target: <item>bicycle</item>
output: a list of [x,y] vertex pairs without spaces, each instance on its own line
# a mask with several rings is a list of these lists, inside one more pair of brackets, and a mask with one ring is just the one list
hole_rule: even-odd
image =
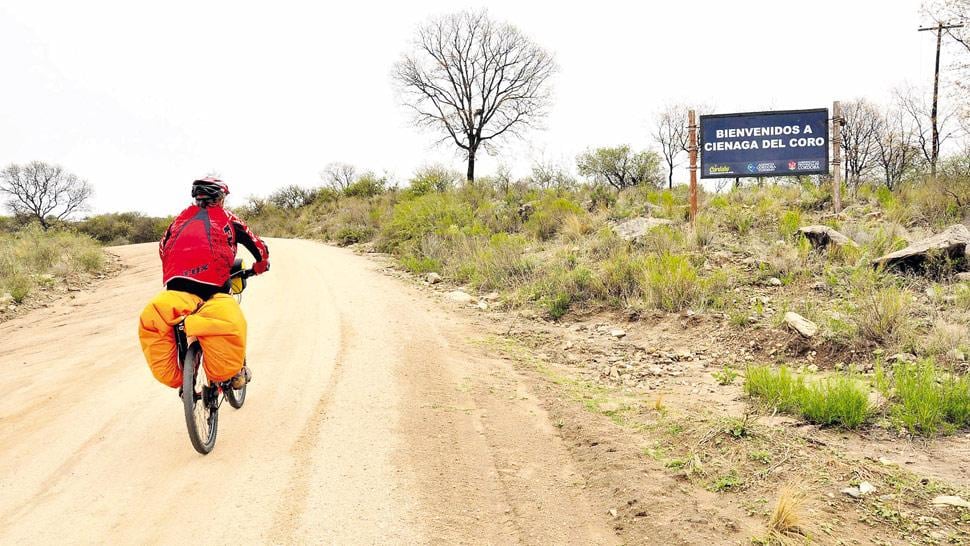
[[[248,384],[239,389],[232,389],[231,380],[211,384],[202,366],[205,357],[199,340],[186,336],[183,320],[175,326],[175,336],[178,352],[178,362],[183,374],[183,381],[180,393],[182,399],[189,438],[194,448],[201,454],[208,454],[214,448],[218,425],[218,411],[224,398],[235,409],[241,408],[245,401]],[[229,293],[241,301],[241,295],[247,284],[246,279],[256,274],[250,269],[246,269],[244,262],[237,258],[231,270]]]

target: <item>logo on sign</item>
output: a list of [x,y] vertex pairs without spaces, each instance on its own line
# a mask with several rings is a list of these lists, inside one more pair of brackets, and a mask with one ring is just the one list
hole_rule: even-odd
[[789,170],[795,170],[797,167],[797,162],[795,161],[790,161],[789,160],[788,165]]
[[752,163],[748,163],[747,166],[747,171],[751,173],[752,173],[756,172],[756,168],[754,164]]

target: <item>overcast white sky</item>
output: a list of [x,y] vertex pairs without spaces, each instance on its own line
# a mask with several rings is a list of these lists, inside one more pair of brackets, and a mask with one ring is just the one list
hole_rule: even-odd
[[[94,212],[137,210],[156,215],[173,214],[187,204],[190,180],[216,169],[231,186],[230,205],[288,184],[318,185],[318,173],[328,162],[341,161],[380,172],[386,170],[403,181],[422,164],[441,162],[463,171],[463,160],[449,147],[431,147],[437,136],[415,131],[394,93],[389,74],[421,22],[431,16],[482,5],[465,1],[353,2],[168,2],[0,0],[0,166],[37,159],[59,163],[95,186]],[[905,81],[930,82],[934,44],[930,33],[915,32],[921,21],[918,0],[708,1],[634,2],[534,2],[497,0],[487,3],[491,17],[511,22],[555,55],[560,66],[552,109],[544,131],[531,133],[526,141],[506,141],[502,158],[517,175],[526,175],[532,158],[543,157],[573,166],[575,155],[588,147],[624,144],[648,147],[651,115],[668,101],[714,103],[717,112],[830,107],[833,100],[862,96],[888,101],[891,89]],[[494,172],[495,158],[480,161],[479,174]]]

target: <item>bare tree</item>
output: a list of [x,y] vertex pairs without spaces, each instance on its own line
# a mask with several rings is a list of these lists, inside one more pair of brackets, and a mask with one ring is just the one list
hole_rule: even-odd
[[656,186],[661,185],[662,175],[660,171],[660,160],[658,155],[653,151],[633,152],[627,144],[612,148],[601,148],[581,154],[577,159],[577,167],[581,175],[591,177],[598,182],[605,182],[619,190],[629,187],[646,184]]
[[863,175],[877,165],[878,143],[883,117],[877,106],[865,99],[861,98],[856,100],[843,103],[842,108],[845,125],[842,129],[842,140],[841,145],[843,150],[847,184],[856,192]]
[[914,135],[925,160],[930,165],[931,171],[935,176],[939,155],[939,151],[946,141],[955,135],[956,131],[954,126],[958,116],[952,108],[939,108],[937,115],[937,132],[934,144],[934,134],[932,126],[931,106],[924,97],[913,86],[896,91],[896,100],[902,110],[909,118],[913,125]]
[[877,150],[876,161],[882,171],[885,184],[890,190],[895,189],[905,176],[916,167],[921,152],[915,141],[914,130],[906,114],[898,108],[890,109],[883,117],[876,145]]
[[419,28],[413,51],[396,64],[393,77],[414,112],[416,123],[424,127],[448,133],[441,141],[451,141],[467,155],[467,180],[473,181],[476,155],[481,145],[488,147],[493,140],[507,134],[515,135],[545,115],[549,102],[549,80],[557,69],[553,57],[511,25],[492,21],[484,11],[472,12],[467,11],[434,19]]
[[357,172],[355,167],[349,164],[337,162],[334,162],[327,165],[320,174],[321,178],[328,187],[338,191],[343,191],[357,180]]
[[36,217],[44,230],[49,230],[52,220],[62,220],[75,212],[84,210],[93,190],[89,183],[66,171],[60,166],[38,161],[34,161],[24,165],[11,164],[0,173],[0,192],[8,196],[7,207],[16,214]]
[[572,187],[576,185],[576,181],[565,166],[555,161],[544,159],[539,159],[533,163],[531,175],[529,178],[530,185],[542,189],[554,189],[558,190]]
[[689,133],[688,128],[688,107],[682,103],[668,106],[656,116],[653,134],[654,139],[659,143],[661,155],[668,168],[668,187],[672,189],[672,182],[674,170],[678,163],[679,156],[687,150]]

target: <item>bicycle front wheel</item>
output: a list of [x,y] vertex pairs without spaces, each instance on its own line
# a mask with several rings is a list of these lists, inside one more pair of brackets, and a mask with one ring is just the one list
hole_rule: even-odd
[[208,454],[213,449],[216,439],[218,420],[217,387],[210,384],[202,366],[204,356],[199,342],[195,342],[187,349],[183,365],[183,379],[182,396],[185,416],[189,437],[194,448],[201,454]]

